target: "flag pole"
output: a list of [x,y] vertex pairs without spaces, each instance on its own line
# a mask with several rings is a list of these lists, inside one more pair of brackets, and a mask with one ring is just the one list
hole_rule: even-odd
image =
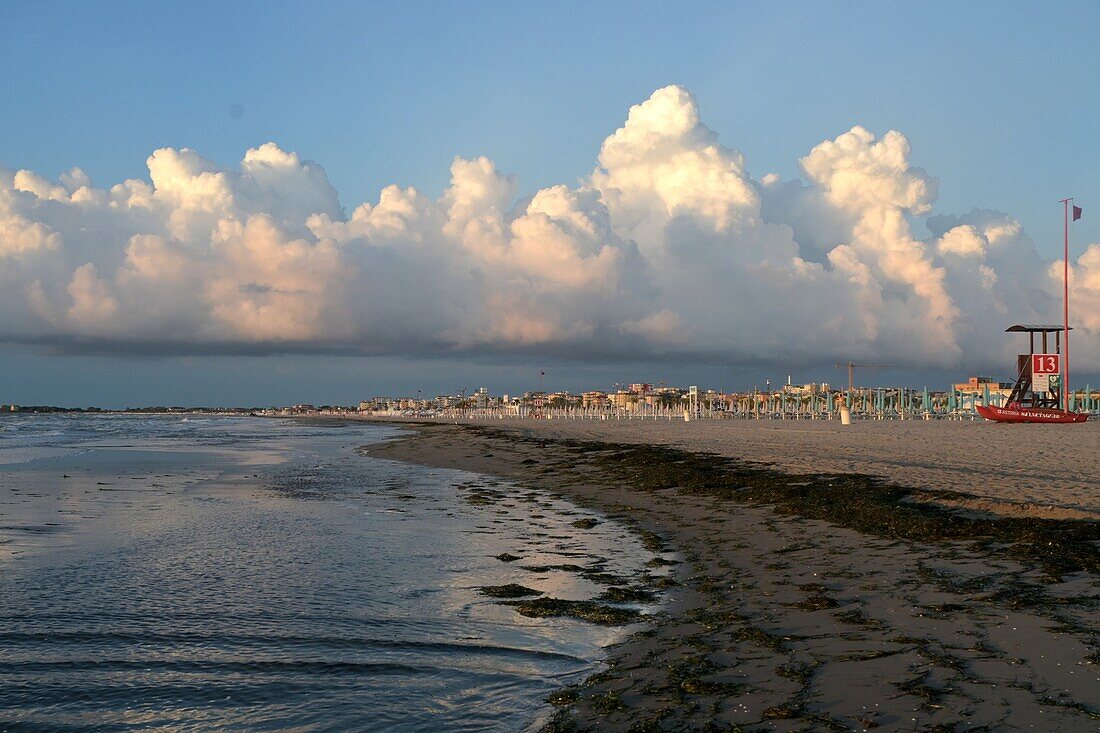
[[1069,255],[1068,242],[1069,208],[1073,198],[1063,199],[1064,209],[1064,276],[1063,301],[1064,329],[1064,356],[1062,388],[1063,409],[1069,412],[1069,396],[1070,392],[1069,377],[1069,329],[1068,320],[1069,316],[1068,303],[1068,263]]

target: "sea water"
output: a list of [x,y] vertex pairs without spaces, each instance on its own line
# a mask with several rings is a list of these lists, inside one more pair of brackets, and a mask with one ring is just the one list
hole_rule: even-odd
[[[0,418],[0,731],[141,730],[432,731],[525,730],[546,714],[546,695],[595,671],[605,647],[623,632],[569,619],[529,619],[477,592],[480,586],[519,582],[559,598],[589,598],[601,590],[573,572],[524,570],[525,565],[583,565],[623,575],[640,574],[651,556],[625,527],[557,499],[488,477],[371,458],[356,448],[399,435],[397,428],[359,423],[324,424],[254,418],[20,414]],[[590,516],[600,523],[582,531],[572,523]],[[504,552],[522,558],[514,563],[496,558]]]

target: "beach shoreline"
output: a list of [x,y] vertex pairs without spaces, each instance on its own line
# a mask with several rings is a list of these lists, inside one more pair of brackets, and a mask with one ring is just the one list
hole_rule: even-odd
[[786,473],[838,472],[867,474],[915,490],[912,498],[999,516],[1100,520],[1100,491],[1096,490],[1100,473],[1100,422],[1070,426],[1046,425],[999,425],[982,421],[857,421],[842,427],[837,421],[785,420],[597,420],[469,419],[375,418],[367,415],[346,418],[399,424],[467,424],[501,428],[548,438],[666,446],[770,465]]
[[1100,657],[1094,632],[1099,590],[1093,520],[1073,518],[1087,502],[1053,520],[1040,512],[995,519],[982,512],[945,509],[952,499],[965,503],[969,495],[935,489],[935,504],[925,504],[920,487],[901,488],[861,474],[794,472],[709,454],[678,431],[665,441],[617,440],[601,425],[602,442],[575,424],[506,425],[395,423],[413,429],[411,436],[368,448],[371,455],[498,476],[558,495],[631,525],[685,562],[673,568],[668,608],[650,627],[610,650],[607,671],[552,698],[560,707],[547,730],[863,730],[973,729],[1093,730],[1100,717]]

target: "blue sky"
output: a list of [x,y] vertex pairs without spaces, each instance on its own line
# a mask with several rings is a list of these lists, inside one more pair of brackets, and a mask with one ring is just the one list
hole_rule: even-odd
[[[797,160],[815,145],[860,123],[877,134],[898,128],[912,143],[911,161],[940,180],[936,212],[963,213],[974,207],[999,209],[1019,219],[1045,257],[1057,256],[1061,239],[1060,197],[1076,195],[1086,214],[1073,236],[1079,244],[1100,240],[1100,149],[1095,132],[1100,93],[1094,79],[1100,56],[1100,4],[1064,2],[1056,11],[1040,3],[525,3],[43,3],[0,5],[0,167],[32,169],[51,178],[77,164],[100,186],[147,175],[144,159],[157,147],[192,147],[219,164],[235,166],[244,150],[269,140],[323,165],[347,212],[389,183],[417,186],[434,197],[445,189],[453,156],[489,155],[501,170],[518,176],[521,194],[558,182],[572,184],[592,170],[601,141],[622,123],[627,109],[664,85],[678,83],[696,94],[703,121],[746,156],[749,173],[798,176]],[[31,385],[9,399],[24,402],[121,402],[116,363],[139,372],[157,363],[174,376],[165,401],[199,401],[212,387],[183,363],[94,357],[83,401],[66,388],[57,357],[23,347],[0,346],[0,380]],[[266,401],[351,401],[360,395],[358,359],[333,367],[296,358],[295,375],[272,381]],[[520,389],[530,364],[497,373],[500,389]],[[369,393],[405,386],[392,369],[380,368]],[[426,389],[453,389],[430,365],[423,369]],[[218,401],[230,402],[239,385],[214,391]],[[477,382],[478,366],[465,366],[470,382]],[[154,401],[155,380],[142,401]]]

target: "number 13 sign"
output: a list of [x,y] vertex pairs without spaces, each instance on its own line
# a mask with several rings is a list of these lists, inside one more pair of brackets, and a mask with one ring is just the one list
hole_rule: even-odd
[[1060,354],[1032,354],[1032,376],[1044,374],[1060,374]]
[[1060,374],[1060,354],[1032,354],[1032,389],[1038,393],[1049,393],[1058,389],[1056,385],[1059,383],[1058,375]]

